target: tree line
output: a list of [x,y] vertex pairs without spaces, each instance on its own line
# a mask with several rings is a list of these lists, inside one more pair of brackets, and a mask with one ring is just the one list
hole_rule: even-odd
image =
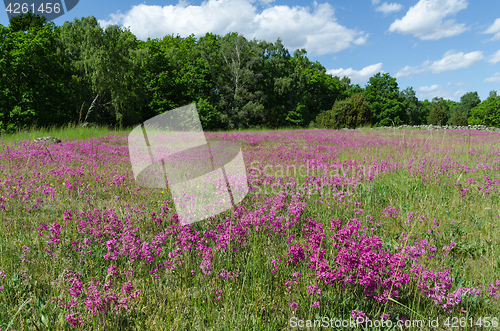
[[115,126],[132,126],[166,111],[192,103],[196,103],[202,125],[205,130],[226,130],[264,127],[268,128],[312,126],[330,128],[369,126],[440,124],[460,125],[477,124],[500,127],[500,97],[493,90],[487,100],[481,101],[476,91],[467,93],[458,102],[437,98],[419,101],[412,87],[400,91],[396,79],[388,74],[376,73],[364,87],[352,83],[348,77],[331,76],[319,62],[309,60],[305,49],[296,50],[291,55],[279,39],[273,43],[260,40],[248,40],[237,33],[230,33],[224,36],[209,33],[199,38],[168,35],[161,39],[138,40],[131,31],[113,24],[102,29],[94,16],[66,21],[61,27],[29,13],[11,18],[8,27],[0,26],[0,132],[8,132],[34,126],[62,125],[68,123],[94,123]]

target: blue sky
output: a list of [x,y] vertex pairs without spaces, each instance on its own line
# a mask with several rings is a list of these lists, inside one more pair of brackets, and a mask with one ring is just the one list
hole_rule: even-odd
[[[279,37],[292,54],[296,48],[306,48],[310,59],[321,63],[333,75],[351,77],[352,82],[364,86],[372,75],[380,71],[395,76],[401,89],[411,86],[416,90],[419,99],[431,99],[436,96],[458,101],[464,93],[476,90],[483,101],[492,89],[500,92],[500,3],[496,0],[469,1],[465,0],[394,0],[395,2],[378,0],[294,1],[273,0],[143,1],[132,0],[110,1],[81,0],[75,8],[54,21],[59,26],[66,21],[85,16],[95,16],[103,27],[109,24],[116,24],[127,27],[140,39],[161,38],[168,34],[187,36],[193,33],[198,37],[210,32],[224,35],[229,32],[237,32],[249,39],[255,38],[273,42]],[[7,13],[0,15],[0,24],[8,25]]]

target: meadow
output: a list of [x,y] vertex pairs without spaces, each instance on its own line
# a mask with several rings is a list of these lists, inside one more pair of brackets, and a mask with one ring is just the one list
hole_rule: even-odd
[[[237,207],[216,216],[186,226],[181,225],[169,190],[142,188],[135,183],[129,160],[126,131],[112,131],[102,128],[74,128],[53,132],[18,133],[0,138],[0,330],[282,330],[307,329],[412,330],[497,330],[500,307],[500,132],[472,130],[297,130],[218,132],[205,133],[209,141],[233,141],[242,147],[250,192]],[[46,134],[56,135],[64,142],[52,145],[31,142],[33,138]]]

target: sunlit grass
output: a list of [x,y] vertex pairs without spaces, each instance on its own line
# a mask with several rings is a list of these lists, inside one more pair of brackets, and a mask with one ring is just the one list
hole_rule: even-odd
[[[16,172],[15,181],[0,187],[0,195],[8,209],[0,212],[0,269],[8,276],[0,284],[6,288],[0,294],[0,327],[13,330],[72,329],[65,319],[70,309],[51,303],[56,298],[69,296],[59,291],[67,288],[64,282],[66,268],[81,273],[86,282],[94,277],[104,281],[109,266],[115,264],[122,269],[135,269],[134,285],[142,294],[133,304],[134,310],[129,314],[94,315],[79,306],[85,324],[80,328],[99,330],[290,330],[289,319],[294,316],[305,320],[323,317],[349,319],[352,310],[362,310],[374,320],[386,311],[393,318],[442,317],[442,329],[453,330],[443,324],[446,316],[467,317],[494,316],[500,309],[498,300],[463,300],[465,315],[458,311],[448,314],[421,295],[415,285],[402,293],[398,303],[379,303],[365,296],[361,287],[323,287],[319,308],[312,308],[313,300],[306,292],[308,286],[315,281],[307,264],[287,264],[288,236],[295,235],[293,243],[307,244],[301,229],[307,218],[314,218],[329,231],[331,218],[346,220],[371,215],[384,224],[372,233],[381,238],[385,247],[393,251],[406,227],[407,213],[423,214],[431,220],[420,222],[417,216],[406,245],[418,238],[425,238],[440,248],[435,259],[423,260],[423,264],[435,270],[450,269],[456,286],[466,287],[486,285],[500,278],[499,205],[498,188],[488,194],[476,188],[482,184],[484,175],[490,175],[492,180],[498,179],[498,143],[495,137],[484,137],[468,133],[380,131],[374,132],[318,132],[317,138],[339,134],[333,141],[302,140],[302,133],[286,141],[273,141],[271,136],[253,145],[250,141],[256,134],[240,142],[248,169],[254,160],[271,165],[268,175],[260,173],[255,178],[282,177],[283,181],[265,194],[266,185],[260,184],[258,192],[250,192],[240,205],[253,212],[256,207],[272,207],[287,181],[297,180],[299,187],[305,185],[305,176],[292,172],[304,163],[298,151],[315,155],[328,170],[341,161],[357,160],[360,165],[356,176],[348,166],[332,173],[315,166],[307,176],[326,177],[336,176],[353,178],[370,175],[361,162],[399,163],[399,169],[387,167],[371,181],[362,180],[354,187],[346,186],[330,190],[322,189],[307,196],[307,204],[300,218],[300,226],[287,229],[283,235],[274,235],[271,231],[248,231],[245,247],[232,242],[226,251],[219,250],[214,253],[212,275],[204,275],[200,270],[200,256],[190,249],[182,257],[183,262],[170,272],[160,272],[157,280],[145,260],[130,262],[125,259],[114,262],[101,259],[106,252],[106,244],[94,246],[95,253],[90,257],[72,252],[71,241],[82,238],[75,223],[62,221],[64,212],[71,209],[75,213],[113,208],[120,219],[134,214],[125,204],[144,210],[137,217],[140,235],[149,240],[167,227],[167,221],[175,212],[172,195],[168,189],[140,189],[131,179],[130,163],[104,159],[107,143],[101,142],[97,160],[91,157],[93,145],[71,148],[86,161],[70,163],[72,169],[78,169],[83,175],[60,175],[51,171],[61,166],[40,149],[40,154],[29,159],[25,156],[0,160],[2,185],[9,179],[8,171]],[[111,134],[108,128],[95,132],[85,128],[69,128],[59,131],[41,131],[29,134],[29,139],[48,135],[74,142]],[[65,223],[61,238],[64,244],[54,250],[57,254],[53,259],[45,251],[47,239],[38,235],[39,223]],[[194,232],[217,231],[217,225],[234,216],[230,209],[210,220],[192,224]],[[45,173],[44,182],[34,185],[27,204],[20,196],[30,189],[29,180],[37,176],[33,172]],[[300,284],[287,291],[283,286],[295,271],[302,273]],[[477,170],[469,172],[446,170],[436,172],[442,165],[457,169],[454,160]],[[164,205],[170,208],[161,226],[151,219],[151,213],[160,214]],[[399,208],[399,215],[394,218],[381,216],[388,205]],[[240,273],[233,279],[223,279],[217,276],[222,269]],[[457,244],[448,256],[443,256],[441,248],[452,240]],[[459,192],[457,182],[472,189],[463,196]],[[42,183],[54,190],[54,199],[43,192]],[[414,169],[422,169],[422,173],[410,172],[407,166],[413,156]],[[342,203],[331,195],[340,192],[347,194]],[[82,194],[70,189],[71,184],[83,191],[89,184],[91,189]],[[31,262],[23,262],[23,246],[31,247],[26,256]],[[286,217],[290,215],[286,210],[277,208],[276,215]],[[300,308],[294,313],[290,308],[290,302],[297,302]],[[38,197],[46,200],[29,212]],[[28,140],[15,135],[9,142]],[[115,177],[127,173],[125,181],[118,181]],[[38,166],[28,166],[34,161],[48,163]],[[173,246],[175,241],[169,237],[166,247]],[[281,164],[286,174],[276,174]],[[334,147],[347,142],[348,149]],[[432,227],[434,217],[439,221],[438,227]],[[58,145],[48,149],[55,155]],[[317,146],[338,148],[331,151]],[[475,178],[476,182],[468,184],[468,178]],[[122,136],[126,131],[112,131]],[[493,165],[483,169],[478,164]],[[278,272],[271,272],[276,263]],[[472,148],[483,151],[470,153]],[[279,256],[283,261],[273,263]],[[288,195],[285,207],[291,202]],[[7,197],[15,191],[16,197]],[[329,250],[329,259],[335,254]]]

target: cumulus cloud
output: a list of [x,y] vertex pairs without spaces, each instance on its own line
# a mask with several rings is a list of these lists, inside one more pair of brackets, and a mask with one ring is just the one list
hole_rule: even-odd
[[486,30],[482,33],[485,34],[494,34],[494,35],[491,40],[493,41],[496,40],[500,40],[500,18],[497,18],[493,24]]
[[384,73],[381,69],[382,67],[382,63],[376,63],[378,64],[373,64],[366,67],[360,70],[355,70],[351,68],[345,69],[342,68],[338,69],[333,69],[326,71],[333,76],[337,76],[341,78],[345,76],[349,77],[351,79],[351,83],[356,84],[362,84],[368,81],[369,78],[379,72]]
[[500,50],[499,50],[490,57],[489,61],[491,64],[495,64],[499,62],[500,62]]
[[468,68],[475,64],[475,63],[484,59],[483,52],[479,51],[476,51],[465,54],[462,52],[457,52],[450,50],[444,54],[443,58],[439,60],[432,62],[428,61],[424,62],[423,67],[429,70],[433,73],[440,73],[459,69]]
[[396,78],[398,78],[410,75],[416,73],[422,72],[422,69],[419,68],[419,66],[408,66],[408,65],[398,71],[395,75]]
[[417,91],[426,92],[433,92],[441,89],[443,88],[439,85],[436,84],[429,86],[424,86],[417,89]]
[[264,5],[269,5],[271,3],[275,2],[275,0],[259,0],[260,3]]
[[495,76],[490,77],[485,79],[484,82],[495,83],[500,83],[500,72],[498,72],[493,75]]
[[467,68],[484,59],[483,52],[479,51],[470,52],[470,53],[457,52],[452,49],[444,54],[442,59],[434,61],[433,62],[429,60],[423,62],[421,66],[406,66],[398,71],[396,74],[396,78],[407,76],[416,73],[427,72],[429,71],[435,74],[450,71]]
[[382,12],[387,15],[388,14],[393,12],[397,12],[403,9],[403,7],[401,4],[395,3],[390,3],[384,2],[383,4],[376,8],[376,11],[381,12]]
[[[110,24],[116,24],[127,27],[140,39],[144,40],[148,38],[162,38],[166,35],[178,34],[184,37],[193,34],[198,37],[202,36],[209,32],[224,35],[230,32],[237,32],[249,39],[262,39],[271,42],[281,38],[284,45],[292,51],[296,49],[305,48],[311,53],[319,55],[338,52],[350,47],[365,44],[368,34],[357,30],[348,28],[338,23],[334,14],[334,8],[327,3],[321,4],[313,2],[313,8],[298,6],[293,7],[280,5],[271,6],[258,11],[258,4],[251,0],[208,0],[196,6],[181,3],[177,5],[155,6],[142,4],[134,6],[128,13],[111,14],[109,20],[98,21],[103,26]],[[263,0],[264,4],[272,1]]]
[[455,36],[460,34],[467,30],[464,23],[458,23],[453,19],[444,20],[446,17],[454,15],[458,12],[466,8],[468,4],[467,0],[420,0],[416,5],[411,7],[402,19],[396,19],[389,27],[389,32],[396,32],[404,34],[411,34],[423,40],[436,40],[447,37]]

